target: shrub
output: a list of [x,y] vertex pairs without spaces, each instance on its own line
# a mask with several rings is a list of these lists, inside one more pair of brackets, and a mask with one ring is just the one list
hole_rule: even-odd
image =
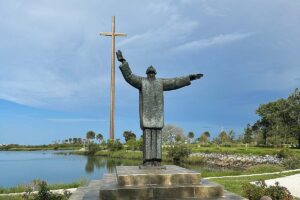
[[89,143],[87,146],[87,150],[86,154],[90,155],[94,155],[96,152],[100,150],[100,146],[97,144],[93,143]]
[[123,149],[123,146],[119,139],[114,140],[110,140],[110,138],[107,143],[107,146],[108,150],[113,151],[117,151]]
[[244,184],[242,188],[243,190],[244,196],[250,200],[260,200],[261,197],[264,196],[264,187],[255,185],[250,183],[245,183],[247,184]]
[[131,139],[126,142],[127,148],[129,150],[138,150],[139,149],[138,144],[138,143],[135,138],[133,138]]
[[300,156],[294,155],[293,156],[289,156],[289,157],[283,160],[282,164],[285,168],[290,169],[296,169],[300,168]]
[[283,171],[284,170],[282,166],[271,164],[258,164],[260,165],[255,165],[250,167],[246,169],[247,174],[264,173],[270,172],[274,172]]
[[269,196],[273,199],[271,200],[293,200],[293,196],[291,194],[287,189],[287,188],[281,186],[280,187],[278,182],[274,185],[276,186],[269,186],[268,188],[264,181],[258,181],[256,184],[256,185],[248,183],[244,184],[242,188],[243,188],[243,190],[244,196],[250,200],[260,200],[261,197],[265,196]]
[[40,183],[39,181],[39,188],[38,193],[32,196],[33,197],[32,199],[29,195],[29,198],[25,196],[22,197],[26,199],[41,200],[66,200],[70,197],[70,193],[66,191],[64,191],[64,195],[56,194],[52,193],[48,187],[47,183],[45,181],[41,181]]
[[287,188],[281,186],[280,187],[278,181],[277,183],[276,181],[275,186],[271,186],[267,188],[266,187],[265,193],[266,195],[271,197],[272,199],[273,200],[293,200],[293,196],[291,194],[288,190]]
[[290,150],[286,148],[285,148],[281,149],[281,150],[277,152],[277,157],[280,158],[287,158],[293,155],[293,152]]
[[50,199],[51,194],[46,182],[44,181],[42,181],[39,185],[39,190],[37,195],[35,199],[36,200],[43,200]]
[[179,162],[183,159],[187,158],[192,152],[190,148],[189,149],[188,145],[184,144],[176,144],[178,145],[173,145],[167,148],[167,155],[168,157],[173,159],[174,162]]

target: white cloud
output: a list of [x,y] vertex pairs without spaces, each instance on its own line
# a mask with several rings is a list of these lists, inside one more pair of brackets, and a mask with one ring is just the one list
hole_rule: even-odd
[[205,39],[202,39],[186,43],[175,48],[175,51],[182,51],[195,50],[199,50],[215,46],[220,45],[226,44],[234,42],[245,39],[253,35],[253,33],[234,33],[230,34],[223,34],[209,38]]
[[130,47],[139,47],[142,49],[146,47],[149,50],[166,47],[167,46],[174,42],[179,41],[187,37],[188,37],[189,34],[193,32],[198,25],[197,21],[193,21],[178,19],[174,15],[174,19],[171,19],[165,26],[161,26],[158,28],[152,29],[140,34],[137,34],[129,37],[119,42],[118,46],[121,47],[126,47],[124,46]]
[[156,18],[160,18],[153,26],[149,26],[145,31],[139,34],[130,35],[126,38],[117,44],[120,47],[129,47],[134,48],[138,47],[140,49],[146,48],[149,50],[165,47],[175,43],[189,36],[189,34],[193,33],[199,25],[199,22],[191,18],[184,15],[185,13],[180,10],[180,4],[175,4],[171,1],[159,1],[161,2],[150,3],[146,7],[147,10],[151,11],[151,13],[156,14]]

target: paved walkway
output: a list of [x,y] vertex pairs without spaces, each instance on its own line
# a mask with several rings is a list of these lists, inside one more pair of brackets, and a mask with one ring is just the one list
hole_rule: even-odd
[[279,178],[268,180],[265,181],[268,186],[273,185],[275,185],[276,182],[279,182],[279,185],[285,187],[290,191],[292,195],[298,198],[300,198],[300,174],[296,174],[294,175],[288,176],[280,178]]
[[278,172],[263,173],[259,174],[252,174],[242,175],[228,176],[224,176],[210,177],[206,177],[202,179],[208,179],[206,180],[212,179],[227,178],[243,177],[259,176],[266,175],[270,175],[279,174],[293,172],[297,172],[299,171],[300,173],[300,169],[297,169],[293,170],[289,170]]
[[[294,174],[296,175],[292,175],[274,179],[266,180],[265,181],[268,186],[273,185],[275,185],[276,182],[279,182],[279,185],[285,187],[290,191],[292,195],[298,198],[300,198],[300,174]],[[234,176],[230,176],[212,177],[207,177],[202,179],[212,179],[223,178],[248,177],[252,176],[269,175],[285,173],[291,172],[295,172],[299,171],[300,173],[300,169],[296,169],[294,170],[290,170],[279,172],[266,173],[258,174],[240,175]]]

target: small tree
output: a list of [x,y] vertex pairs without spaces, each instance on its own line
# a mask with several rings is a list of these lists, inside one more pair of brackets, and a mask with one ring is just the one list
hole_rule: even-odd
[[204,144],[208,142],[208,138],[207,135],[203,134],[198,138],[198,140],[199,142],[203,144]]
[[99,142],[100,144],[103,140],[103,135],[100,133],[96,135],[96,138]]
[[192,139],[193,141],[194,136],[194,132],[191,132],[191,130],[188,134],[189,141],[191,144]]
[[228,141],[232,143],[234,142],[235,138],[235,133],[233,129],[231,129],[228,133]]
[[[184,139],[185,137],[183,131],[183,129],[174,125],[169,125],[171,124],[164,126],[164,128],[162,130],[162,140],[163,144],[174,144],[176,141],[176,137],[179,138],[179,137]],[[178,135],[180,136],[177,136]]]
[[247,143],[251,143],[253,139],[252,136],[252,129],[250,125],[251,124],[247,124],[247,126],[244,132],[244,141],[243,142],[247,144]]
[[134,139],[136,139],[136,135],[131,131],[124,131],[123,136],[124,137],[126,142],[132,139],[136,140]]
[[203,132],[199,138],[197,139],[200,143],[204,144],[208,142],[209,141],[210,133],[208,131],[204,131],[206,132]]
[[221,131],[221,133],[219,135],[220,140],[222,144],[228,141],[228,136],[226,132],[225,131]]

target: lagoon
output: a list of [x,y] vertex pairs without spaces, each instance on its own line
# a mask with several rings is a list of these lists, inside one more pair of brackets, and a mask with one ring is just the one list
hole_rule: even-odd
[[[114,172],[114,165],[121,165],[125,162],[98,157],[92,157],[77,155],[71,155],[66,151],[60,152],[64,154],[57,154],[59,151],[0,151],[0,187],[11,187],[20,184],[26,184],[35,179],[41,179],[46,181],[50,184],[55,183],[70,183],[83,178],[88,180],[93,179],[98,179],[102,178],[103,174],[107,172]],[[135,165],[140,164],[136,161],[130,161],[125,163],[128,165]]]
[[[73,155],[68,153],[71,151],[0,151],[0,187],[12,187],[21,184],[26,184],[30,183],[35,179],[40,179],[45,181],[49,184],[64,183],[71,183],[83,179],[89,180],[94,179],[101,179],[105,173],[113,173],[115,169],[115,166],[126,165],[140,165],[142,161],[136,160],[108,159],[108,158],[97,156],[93,156]],[[180,165],[183,167],[197,171],[207,173],[208,172],[219,173],[223,174],[222,171],[226,171],[229,169],[202,165]],[[229,175],[239,174],[241,169],[236,169],[228,171]],[[173,164],[171,163],[163,163],[166,164]]]

